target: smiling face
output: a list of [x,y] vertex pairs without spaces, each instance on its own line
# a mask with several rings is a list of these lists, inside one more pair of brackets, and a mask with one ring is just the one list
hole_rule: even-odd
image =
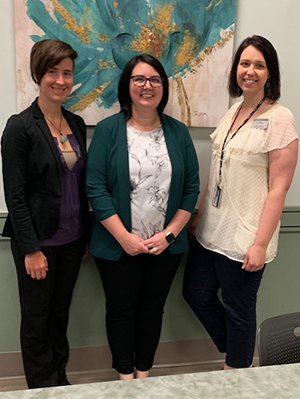
[[264,88],[267,80],[270,76],[265,59],[263,55],[255,46],[249,45],[242,53],[240,57],[239,63],[237,69],[237,82],[239,86],[243,91],[244,95],[250,94],[255,95],[261,94],[262,98],[264,95]]
[[[132,109],[135,110],[139,109],[144,110],[152,110],[156,112],[157,107],[162,99],[163,91],[163,86],[155,88],[151,86],[149,81],[147,80],[144,86],[142,87],[135,86],[131,78],[129,85],[129,91],[132,102]],[[139,75],[148,78],[160,76],[158,72],[149,64],[143,62],[139,62],[132,70],[131,76],[135,76]]]
[[73,62],[71,58],[68,57],[63,59],[60,63],[49,69],[42,78],[39,85],[40,93],[40,100],[42,101],[61,102],[67,98],[71,91],[73,86]]

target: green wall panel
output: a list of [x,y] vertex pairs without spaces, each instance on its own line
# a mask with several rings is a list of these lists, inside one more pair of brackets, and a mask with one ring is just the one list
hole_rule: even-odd
[[[286,209],[283,215],[278,254],[275,260],[267,266],[258,297],[258,323],[269,317],[279,314],[297,311],[300,309],[299,291],[300,271],[299,263],[300,255],[300,213],[298,209]],[[69,338],[71,346],[88,346],[103,345],[107,344],[105,328],[105,301],[101,281],[91,256],[83,261],[77,284],[74,291],[73,301],[70,311]],[[1,294],[0,309],[1,326],[0,331],[0,352],[18,351],[20,349],[19,342],[19,329],[20,317],[16,274],[15,269],[10,251],[9,240],[0,238],[0,290]],[[181,292],[182,280],[186,255],[181,264],[166,304],[162,334],[161,339],[166,341],[194,339],[208,337],[205,331],[183,299]]]

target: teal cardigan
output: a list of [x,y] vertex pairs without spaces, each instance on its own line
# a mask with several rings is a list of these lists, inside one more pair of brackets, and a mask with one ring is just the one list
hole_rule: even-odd
[[[130,181],[127,142],[126,120],[121,112],[99,122],[96,127],[88,153],[87,180],[87,194],[94,214],[89,249],[94,256],[110,260],[117,260],[123,255],[124,251],[122,247],[100,222],[117,213],[126,228],[131,233]],[[162,115],[161,120],[172,168],[172,175],[164,228],[171,221],[178,209],[182,209],[192,213],[194,209],[199,192],[199,169],[196,152],[188,130],[184,124],[169,116]],[[171,254],[186,252],[189,248],[187,230],[183,229],[173,244],[168,247]]]

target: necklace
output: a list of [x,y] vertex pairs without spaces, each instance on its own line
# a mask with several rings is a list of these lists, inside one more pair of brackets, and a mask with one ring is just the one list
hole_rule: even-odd
[[229,142],[229,141],[233,139],[238,132],[250,119],[257,111],[261,105],[262,105],[265,100],[266,97],[263,97],[262,99],[256,106],[248,116],[237,129],[232,135],[233,136],[229,137],[230,132],[239,114],[243,104],[240,106],[232,122],[224,140],[221,149],[220,161],[219,170],[219,174],[218,181],[213,192],[212,203],[213,206],[219,208],[221,203],[221,197],[222,191],[221,187],[222,175],[222,168],[223,164],[224,152],[226,146]]
[[237,129],[228,140],[228,137],[233,126],[239,114],[243,104],[240,106],[238,111],[234,119],[233,120],[224,140],[221,151],[220,163],[219,174],[219,179],[221,180],[222,165],[223,161],[224,154],[224,150],[229,141],[233,139],[238,132],[250,119],[256,112],[263,103],[265,99],[265,97],[263,97],[261,101],[260,101],[249,115]]
[[59,133],[61,137],[60,140],[61,143],[64,144],[68,141],[68,138],[62,134],[64,133],[61,132],[62,120],[62,113],[61,111],[60,116],[59,128],[44,114],[43,114],[47,121],[49,121]]

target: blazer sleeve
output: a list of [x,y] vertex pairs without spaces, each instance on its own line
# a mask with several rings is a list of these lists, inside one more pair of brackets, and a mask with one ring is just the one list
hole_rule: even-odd
[[110,148],[110,137],[112,128],[108,127],[105,120],[97,124],[88,152],[86,185],[87,195],[94,213],[94,215],[97,221],[102,221],[117,213],[114,204],[113,199],[108,189],[108,182],[109,164],[108,155]]
[[198,198],[199,192],[199,167],[197,155],[195,150],[194,145],[187,127],[183,124],[182,128],[184,135],[184,161],[185,163],[184,167],[185,173],[184,180],[184,184],[179,208],[187,211],[193,213]]
[[10,220],[11,220],[15,236],[20,246],[22,253],[27,254],[40,250],[40,246],[34,228],[26,199],[26,185],[28,177],[28,162],[30,154],[31,143],[23,122],[19,115],[14,115],[8,121],[2,136],[1,144],[3,181],[5,198]]

